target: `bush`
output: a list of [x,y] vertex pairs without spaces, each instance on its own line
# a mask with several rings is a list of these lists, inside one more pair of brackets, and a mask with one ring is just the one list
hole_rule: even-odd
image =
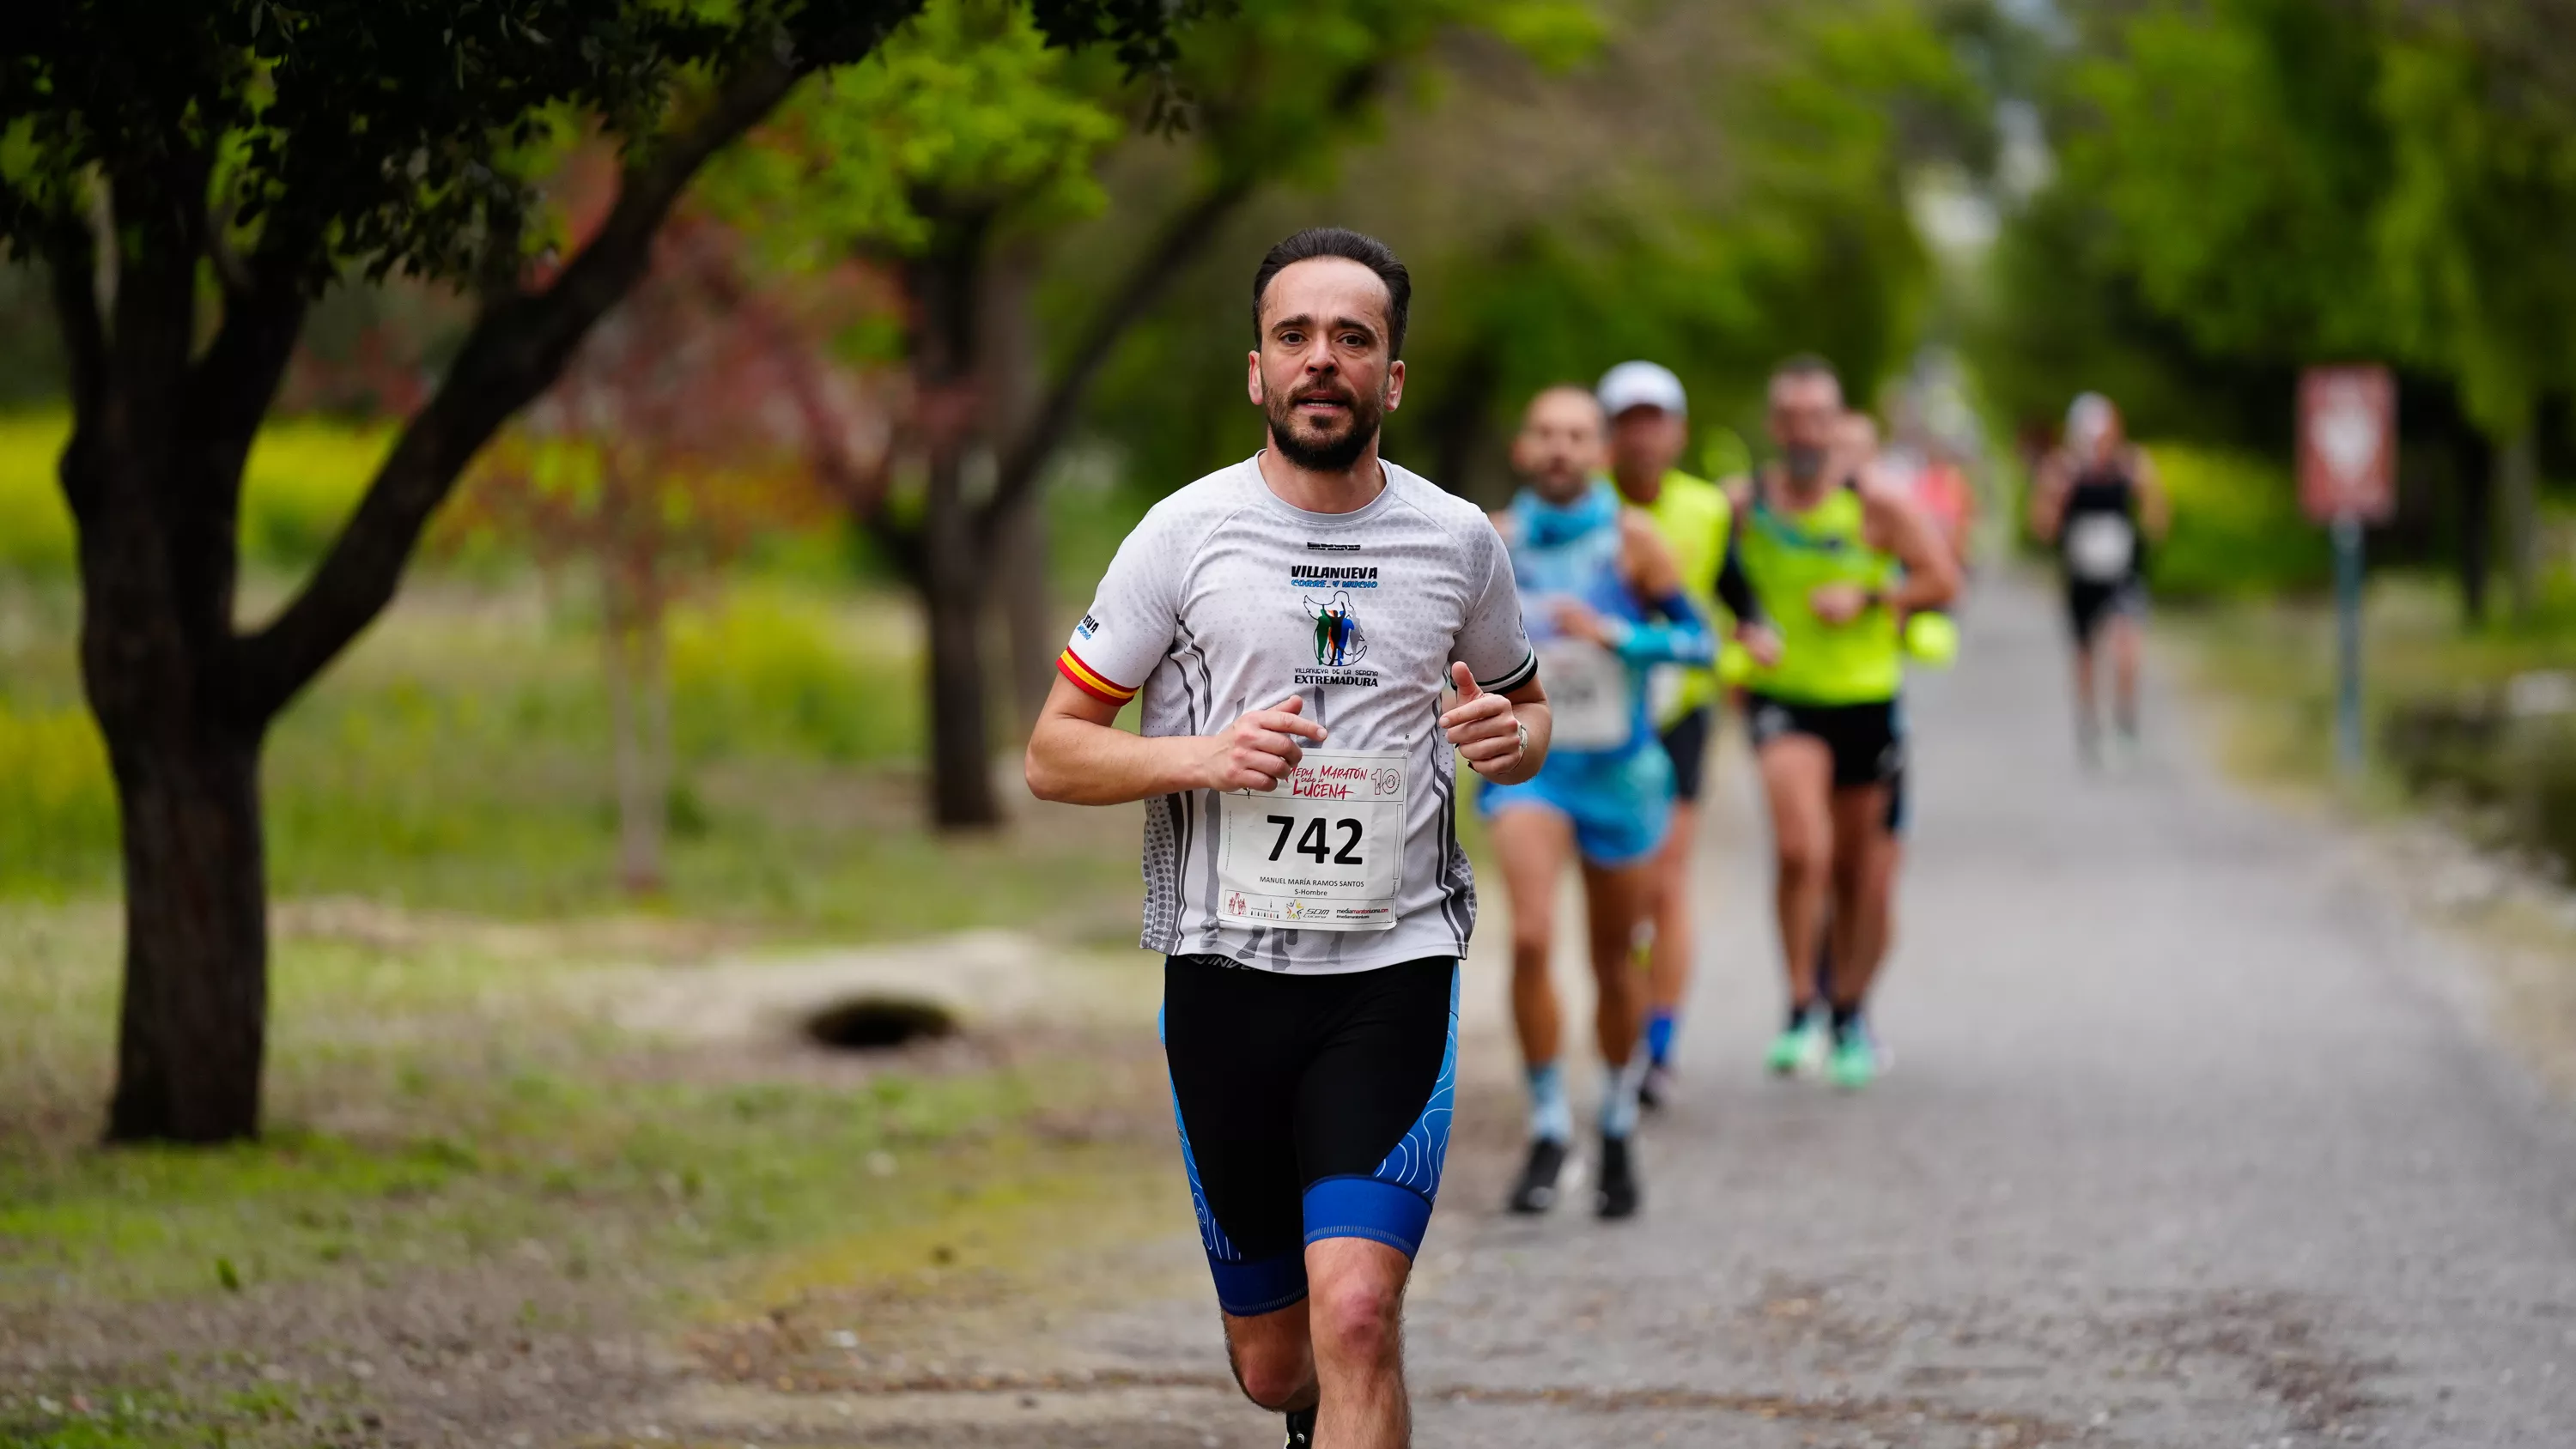
[[272,567],[299,571],[317,561],[345,523],[398,435],[391,424],[354,425],[317,419],[268,424],[255,442],[246,469],[241,527],[245,559]]
[[824,600],[756,586],[730,589],[713,606],[684,608],[672,618],[670,663],[676,750],[686,760],[761,753],[810,755],[837,762],[900,758],[916,752],[923,734],[914,648],[908,640],[886,637],[895,627],[910,628],[910,616],[877,601],[837,609]]
[[116,802],[103,744],[88,714],[78,705],[53,709],[18,707],[0,694],[0,885],[62,886],[113,861],[118,839]]
[[70,430],[67,417],[55,413],[0,417],[0,568],[27,576],[58,577],[71,573],[74,559],[74,533],[57,484],[56,464]]
[[2333,575],[2331,547],[2325,529],[2307,519],[2299,506],[2294,479],[2284,467],[2259,456],[2184,445],[2160,444],[2147,449],[2171,502],[2172,525],[2167,538],[2150,552],[2150,578],[2159,596],[2180,601],[2256,596],[2324,587]]
[[[393,426],[310,419],[271,424],[258,435],[246,467],[240,527],[245,562],[282,570],[301,570],[316,561],[349,515],[396,437]],[[57,462],[70,431],[69,418],[58,411],[0,417],[0,569],[40,578],[67,575],[75,567],[74,534],[57,482]]]

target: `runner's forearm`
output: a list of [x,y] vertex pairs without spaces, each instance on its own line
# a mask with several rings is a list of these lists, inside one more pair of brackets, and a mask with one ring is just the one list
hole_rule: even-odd
[[1716,584],[1717,596],[1739,625],[1757,625],[1767,623],[1767,618],[1742,562],[1735,529],[1729,527]]
[[1715,658],[1715,639],[1696,606],[1678,589],[1653,605],[1664,617],[1664,621],[1628,625],[1614,632],[1612,648],[1622,659],[1635,664],[1671,663],[1706,664]]
[[1044,715],[1032,734],[1024,762],[1029,789],[1040,799],[1083,805],[1114,805],[1197,788],[1202,764],[1215,747],[1212,741],[1197,737],[1132,735],[1113,726],[1066,715]]

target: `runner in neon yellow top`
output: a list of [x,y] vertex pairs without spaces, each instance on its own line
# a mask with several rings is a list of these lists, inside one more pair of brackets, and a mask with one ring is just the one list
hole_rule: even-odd
[[[1595,393],[1610,421],[1611,479],[1628,502],[1643,511],[1672,550],[1685,592],[1722,639],[1737,631],[1766,657],[1776,657],[1754,597],[1734,556],[1733,503],[1719,487],[1675,468],[1687,442],[1686,397],[1678,377],[1657,363],[1634,360],[1614,367],[1601,380]],[[1676,793],[1669,826],[1655,863],[1644,1036],[1648,1064],[1639,1101],[1655,1109],[1670,1095],[1673,1045],[1690,982],[1694,941],[1686,874],[1696,831],[1696,805],[1715,719],[1716,673],[1712,666],[1660,666],[1651,697],[1655,727],[1673,767]]]
[[1756,474],[1738,503],[1741,561],[1782,643],[1777,662],[1755,667],[1747,681],[1747,716],[1772,819],[1776,857],[1775,902],[1790,1001],[1788,1026],[1770,1052],[1770,1067],[1785,1074],[1812,1064],[1824,1046],[1816,968],[1829,900],[1834,968],[1830,1006],[1833,1079],[1849,1088],[1867,1084],[1878,1063],[1860,1012],[1888,939],[1894,855],[1888,817],[1892,786],[1904,766],[1904,739],[1897,697],[1904,677],[1899,618],[1946,605],[1957,592],[1957,568],[1930,521],[1848,441],[1840,385],[1829,364],[1802,356],[1776,368],[1769,387],[1769,426],[1783,459]]

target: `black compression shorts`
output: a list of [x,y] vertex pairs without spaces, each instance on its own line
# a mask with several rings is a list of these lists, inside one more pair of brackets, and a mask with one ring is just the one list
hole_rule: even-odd
[[1901,708],[1896,700],[1837,705],[1802,704],[1748,693],[1746,711],[1751,739],[1756,751],[1787,735],[1805,735],[1822,741],[1832,754],[1832,784],[1836,790],[1864,788],[1895,783],[1905,767],[1905,744]]
[[2106,619],[2114,617],[2134,618],[2143,613],[2146,601],[2143,582],[2131,578],[2106,584],[2070,579],[2066,585],[2066,597],[2070,627],[2078,648],[2089,650]]
[[1660,734],[1661,743],[1672,765],[1676,798],[1683,802],[1695,802],[1700,794],[1706,754],[1713,734],[1716,712],[1714,705],[1704,704],[1677,720]]
[[1386,1243],[1411,1256],[1420,1248],[1445,1160],[1456,1066],[1457,961],[1443,956],[1343,974],[1293,975],[1248,968],[1218,956],[1167,957],[1162,1030],[1186,1170],[1220,1304],[1229,1315],[1246,1316],[1286,1309],[1306,1296],[1304,1246],[1327,1238],[1358,1237]]

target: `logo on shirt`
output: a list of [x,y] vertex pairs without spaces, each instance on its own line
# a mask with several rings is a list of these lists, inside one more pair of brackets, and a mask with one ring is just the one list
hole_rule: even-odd
[[1081,618],[1076,630],[1078,636],[1087,640],[1093,637],[1101,626],[1094,616],[1087,613]]
[[1290,580],[1293,587],[1320,589],[1376,589],[1379,585],[1379,568],[1372,566],[1311,565],[1291,565]]
[[1336,552],[1356,552],[1361,550],[1362,545],[1357,543],[1329,542],[1310,541],[1304,546],[1311,551]]
[[1300,601],[1312,622],[1315,664],[1320,667],[1337,668],[1355,664],[1366,655],[1367,639],[1354,612],[1350,594],[1337,590],[1327,599],[1320,602],[1312,595],[1302,596]]

